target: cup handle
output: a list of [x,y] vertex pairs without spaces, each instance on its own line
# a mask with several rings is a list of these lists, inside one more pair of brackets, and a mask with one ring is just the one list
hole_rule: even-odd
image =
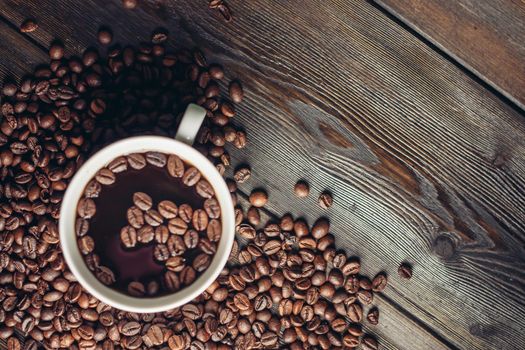
[[175,140],[183,142],[189,145],[193,144],[196,136],[206,115],[206,110],[202,107],[192,103],[187,106],[175,136]]

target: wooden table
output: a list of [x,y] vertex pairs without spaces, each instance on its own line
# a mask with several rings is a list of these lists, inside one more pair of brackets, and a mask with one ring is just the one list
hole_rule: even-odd
[[[252,179],[240,187],[245,195],[254,187],[264,186],[270,194],[269,215],[280,215],[289,211],[312,221],[322,214],[330,218],[338,246],[361,258],[365,273],[388,272],[391,282],[387,290],[375,300],[381,312],[380,324],[367,329],[378,336],[383,349],[525,349],[525,26],[525,2],[517,0],[383,0],[378,2],[358,0],[227,0],[235,19],[229,24],[207,8],[207,0],[148,0],[132,11],[123,9],[119,0],[3,0],[0,6],[0,78],[19,77],[39,63],[48,61],[46,49],[54,37],[66,42],[68,54],[79,54],[85,47],[95,44],[99,25],[111,25],[117,42],[134,44],[148,38],[155,26],[169,28],[172,46],[200,46],[211,60],[225,65],[229,78],[240,77],[247,93],[236,121],[248,131],[249,145],[244,151],[232,151],[234,164],[249,163],[253,170]],[[301,201],[293,197],[292,186],[300,177],[310,182],[313,195]],[[317,207],[315,195],[326,188],[334,193],[335,205],[327,211]],[[395,273],[402,260],[413,264],[414,277],[405,283]],[[21,22],[32,15],[41,25],[34,33],[20,34],[17,29]]]

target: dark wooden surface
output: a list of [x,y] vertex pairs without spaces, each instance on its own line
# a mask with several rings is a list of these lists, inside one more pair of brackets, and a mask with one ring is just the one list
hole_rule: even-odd
[[463,0],[446,1],[440,0],[374,0],[408,25],[466,66],[476,72],[480,77],[523,108],[525,104],[525,44],[525,3],[521,0],[483,0],[479,1]]
[[[86,47],[95,44],[98,25],[111,25],[117,41],[126,44],[148,39],[151,31],[159,25],[168,28],[173,38],[169,45],[201,46],[211,61],[221,62],[227,69],[228,77],[240,77],[247,92],[236,122],[246,128],[250,145],[243,151],[232,150],[234,165],[246,162],[252,165],[253,177],[240,188],[246,194],[255,186],[269,189],[271,216],[287,212],[306,217],[310,222],[322,214],[330,218],[338,246],[361,258],[365,272],[372,275],[381,270],[389,272],[391,284],[376,301],[382,313],[380,325],[371,328],[385,349],[522,349],[525,342],[525,121],[524,112],[505,103],[470,75],[392,20],[378,6],[358,0],[260,1],[229,0],[235,19],[228,25],[206,7],[206,1],[144,1],[136,11],[125,11],[118,0],[54,1],[4,0],[0,6],[0,28],[1,38],[0,78],[23,75],[36,63],[47,60],[45,49],[53,38],[63,39],[70,54],[78,54]],[[313,195],[302,201],[293,197],[292,187],[299,177],[310,181]],[[20,35],[14,28],[30,15],[38,19],[41,28],[28,35]],[[316,205],[316,195],[326,188],[334,193],[335,205],[324,211]],[[404,260],[414,265],[414,277],[407,283],[397,277],[396,268]]]

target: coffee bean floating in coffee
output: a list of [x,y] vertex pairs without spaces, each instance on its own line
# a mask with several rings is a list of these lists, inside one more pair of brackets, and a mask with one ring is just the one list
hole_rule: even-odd
[[135,297],[157,296],[178,291],[194,282],[197,277],[209,267],[222,234],[221,213],[213,188],[198,169],[184,162],[177,156],[154,152],[119,157],[98,171],[93,180],[89,182],[78,205],[76,226],[79,246],[89,268],[102,283]]

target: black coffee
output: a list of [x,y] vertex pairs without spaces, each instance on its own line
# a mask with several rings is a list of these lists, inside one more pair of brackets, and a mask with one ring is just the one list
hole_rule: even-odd
[[197,169],[175,157],[157,153],[131,155],[114,162],[99,172],[86,188],[84,197],[79,203],[78,222],[88,223],[89,229],[77,229],[80,250],[84,255],[88,266],[102,282],[118,290],[136,296],[147,295],[156,296],[176,291],[192,283],[209,265],[221,235],[220,210],[212,188]]

